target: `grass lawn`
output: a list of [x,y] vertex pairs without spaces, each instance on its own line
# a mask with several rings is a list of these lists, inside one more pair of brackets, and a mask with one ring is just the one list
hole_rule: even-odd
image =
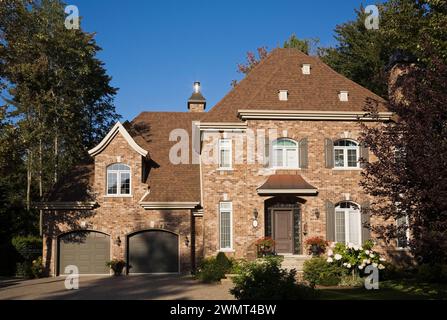
[[380,282],[379,290],[367,290],[364,288],[320,288],[321,295],[320,299],[325,300],[399,300],[430,299],[447,299],[447,284],[441,284],[423,283],[412,280],[390,280]]

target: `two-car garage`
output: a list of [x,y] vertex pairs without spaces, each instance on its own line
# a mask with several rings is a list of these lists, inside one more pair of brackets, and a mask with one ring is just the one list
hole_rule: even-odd
[[[149,273],[179,273],[179,240],[178,235],[173,233],[162,230],[147,230],[132,234],[127,237],[127,262],[130,267],[129,274]],[[77,266],[80,274],[110,274],[110,271],[106,264],[110,259],[111,255],[111,241],[110,236],[100,232],[92,231],[76,231],[61,235],[58,239],[58,274],[64,274],[66,266],[73,265]]]

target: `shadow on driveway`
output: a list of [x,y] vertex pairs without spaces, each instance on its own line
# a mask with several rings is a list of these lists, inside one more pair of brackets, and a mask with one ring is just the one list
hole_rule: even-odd
[[226,300],[233,299],[229,292],[230,288],[232,287],[231,283],[213,284],[204,284],[192,279],[191,276],[171,275],[139,275],[135,276],[107,277],[80,277],[79,290],[66,290],[64,285],[65,277],[51,278],[22,281],[17,281],[11,285],[0,289],[0,300],[17,300],[21,299],[30,300],[143,300]]

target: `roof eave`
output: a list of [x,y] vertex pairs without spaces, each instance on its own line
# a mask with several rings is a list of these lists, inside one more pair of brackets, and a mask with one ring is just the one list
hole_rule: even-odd
[[139,154],[144,157],[148,157],[148,151],[139,146],[120,122],[117,122],[102,141],[98,145],[92,149],[88,151],[89,155],[93,157],[102,152],[109,144],[118,133],[120,133],[131,147]]
[[242,110],[238,110],[238,117],[242,120],[270,119],[281,120],[329,120],[374,121],[387,121],[391,120],[393,116],[393,112],[379,112],[376,117],[372,116],[364,111],[322,111],[300,110],[256,110],[244,109]]

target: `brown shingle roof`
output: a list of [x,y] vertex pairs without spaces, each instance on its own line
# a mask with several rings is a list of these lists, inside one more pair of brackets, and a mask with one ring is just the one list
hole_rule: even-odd
[[[382,104],[379,111],[385,111],[385,101],[380,97],[336,72],[316,57],[309,56],[295,49],[275,49],[257,66],[231,91],[207,113],[203,120],[205,122],[235,122],[240,121],[237,117],[238,110],[244,109],[271,110],[341,111],[362,111],[367,97],[377,100]],[[340,102],[338,96],[339,91],[349,91],[349,102]],[[278,90],[288,90],[288,101],[279,101]],[[311,75],[303,75],[301,69],[302,64],[311,64]]]
[[134,137],[142,147],[149,151],[153,165],[146,180],[150,189],[150,194],[142,201],[149,202],[200,202],[200,169],[198,164],[180,164],[176,165],[172,164],[169,158],[169,154],[171,147],[178,143],[169,141],[170,132],[175,129],[183,129],[187,131],[190,139],[189,146],[189,158],[191,163],[191,152],[192,122],[200,120],[205,114],[201,113],[150,112],[143,112],[132,121],[133,126],[139,133],[139,137]]
[[271,175],[267,180],[262,186],[257,189],[260,190],[279,190],[277,191],[286,190],[306,190],[313,191],[317,189],[308,183],[300,174],[294,175],[278,174],[276,175]]

